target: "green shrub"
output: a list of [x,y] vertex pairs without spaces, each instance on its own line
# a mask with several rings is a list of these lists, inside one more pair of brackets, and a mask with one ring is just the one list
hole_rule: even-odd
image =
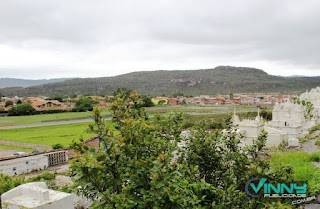
[[302,137],[298,137],[299,142],[303,142],[301,143],[308,141],[308,138]]
[[189,121],[184,121],[181,126],[182,129],[186,129],[190,128],[194,126],[194,123],[193,123]]
[[320,154],[318,153],[312,153],[310,156],[310,160],[314,162],[320,162]]
[[222,129],[223,128],[223,124],[219,122],[213,122],[209,123],[208,127],[209,125],[209,129]]
[[26,103],[22,103],[24,104],[19,104],[15,106],[10,109],[9,108],[8,114],[9,116],[13,116],[28,115],[32,115],[36,113],[35,109],[30,105],[32,104]]
[[320,138],[318,138],[317,140],[316,138],[315,145],[320,146]]
[[311,134],[318,130],[320,130],[320,124],[319,124],[315,126],[313,126],[313,127],[309,129],[309,134]]
[[56,150],[56,149],[60,149],[64,147],[60,144],[55,144],[51,146],[53,147],[52,148]]
[[72,110],[74,112],[79,112],[92,111],[93,109],[93,105],[98,103],[99,102],[95,101],[88,97],[84,97],[80,98],[76,103],[75,106]]
[[53,172],[44,171],[44,173],[43,171],[40,175],[33,177],[30,178],[26,181],[30,182],[34,182],[44,180],[48,181],[50,180],[54,180],[56,176],[57,175]]

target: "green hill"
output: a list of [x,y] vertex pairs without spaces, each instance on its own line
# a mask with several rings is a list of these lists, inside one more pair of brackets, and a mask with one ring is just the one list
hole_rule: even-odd
[[59,82],[67,80],[69,80],[72,78],[65,78],[47,79],[35,80],[25,79],[7,78],[0,78],[0,88],[11,87],[27,87],[36,85],[40,85],[45,84]]
[[187,95],[193,95],[208,94],[210,95],[234,93],[251,93],[255,92],[274,93],[300,93],[306,90],[320,85],[320,77],[290,77],[272,76],[261,70],[252,68],[240,67],[220,66],[212,69],[190,70],[183,70],[167,71],[161,70],[157,71],[135,72],[112,77],[90,78],[73,79],[61,82],[23,88],[6,88],[0,89],[0,93],[9,96],[35,96],[42,95],[49,96],[57,93],[65,95],[77,94],[104,95],[111,95],[113,91],[120,87],[132,89],[142,94],[159,95],[165,94],[169,96],[177,92],[181,92]]

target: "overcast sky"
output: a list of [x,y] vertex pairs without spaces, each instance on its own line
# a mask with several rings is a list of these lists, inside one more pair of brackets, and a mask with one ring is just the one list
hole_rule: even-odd
[[221,1],[209,0],[126,0],[14,0],[2,0],[0,4],[0,77],[29,78],[86,77],[112,76],[135,71],[156,70],[163,69],[168,70],[212,68],[221,65],[228,65],[261,68],[270,74],[279,75],[297,75],[320,76],[320,1],[282,0],[225,0]]

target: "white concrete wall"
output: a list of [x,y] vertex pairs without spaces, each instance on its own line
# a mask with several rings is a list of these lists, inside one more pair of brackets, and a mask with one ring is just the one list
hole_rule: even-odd
[[11,209],[31,208],[36,209],[74,209],[74,203],[73,196],[70,194],[53,190],[49,190],[44,182],[32,182],[34,183],[29,183],[21,185],[1,195],[2,208]]
[[263,128],[263,126],[261,125],[259,126],[239,126],[240,131],[241,130],[244,130],[245,132],[245,137],[258,137],[256,136],[260,135],[261,131]]
[[13,159],[0,161],[0,172],[11,176],[18,175],[31,172],[34,170],[43,170],[47,168],[48,168],[48,157],[43,155],[34,155],[36,156],[21,157]]

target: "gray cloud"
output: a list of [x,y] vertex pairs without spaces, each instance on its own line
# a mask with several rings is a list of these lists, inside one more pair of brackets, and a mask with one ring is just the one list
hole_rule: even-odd
[[307,75],[320,75],[320,60],[318,54],[320,47],[320,26],[317,22],[320,18],[320,3],[316,1],[302,1],[290,0],[278,1],[274,0],[264,1],[247,0],[243,1],[232,0],[222,1],[171,0],[155,1],[141,0],[137,1],[129,0],[112,1],[98,0],[93,1],[79,0],[71,0],[67,1],[59,0],[52,1],[34,0],[30,1],[18,0],[0,1],[0,54],[1,58],[0,67],[0,77],[23,77],[34,78],[104,76],[116,75],[137,70],[178,69],[208,68],[220,65],[233,65],[255,67],[260,68],[272,74],[290,75],[294,74]]

